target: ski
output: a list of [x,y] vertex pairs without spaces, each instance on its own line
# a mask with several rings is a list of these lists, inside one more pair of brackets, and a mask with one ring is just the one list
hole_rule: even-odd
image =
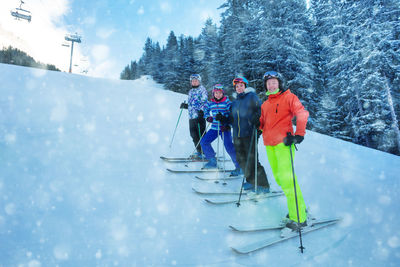
[[[205,190],[192,187],[192,190],[198,194],[211,195],[238,195],[240,194],[240,190],[236,190],[221,188],[221,190],[209,191],[205,191]],[[243,190],[242,195],[246,195],[247,193],[248,192],[244,191]]]
[[174,157],[169,158],[169,157],[160,156],[160,160],[161,159],[168,162],[177,163],[195,162],[204,162],[208,161],[206,159],[196,158],[192,158],[186,157],[188,158],[182,157],[178,157],[172,158]]
[[[212,173],[219,172],[223,172],[224,170],[222,169],[193,169],[181,170],[171,169],[167,168],[168,171],[174,173],[197,173],[214,172]],[[227,172],[231,172],[234,170],[225,170],[226,173]]]
[[[209,160],[200,158],[181,157],[168,157],[160,156],[160,160],[161,159],[167,162],[174,163],[182,163],[199,162],[206,162]],[[223,161],[223,159],[222,158],[218,158],[218,161]],[[225,159],[225,161],[230,161],[227,159]]]
[[[248,201],[258,202],[258,200],[260,200],[268,198],[275,197],[283,195],[283,192],[272,192],[270,193],[265,193],[257,195],[255,194],[253,195],[252,193],[251,195],[247,194],[247,196],[241,199],[241,202]],[[205,199],[205,200],[207,203],[219,205],[224,204],[228,204],[237,203],[238,201],[238,199],[236,198],[234,199],[225,200],[217,199]]]
[[242,178],[241,176],[234,176],[222,177],[216,178],[218,177],[203,177],[195,176],[195,178],[205,181],[210,181],[215,180],[213,181],[222,180],[231,180],[235,179]]
[[[236,190],[227,188],[223,188],[215,190],[210,190],[206,191],[206,190],[193,187],[192,186],[192,190],[195,192],[199,194],[210,195],[239,195],[240,193],[240,189]],[[242,191],[242,195],[250,195],[255,197],[263,195],[264,194],[258,194],[258,196],[255,192],[244,190]],[[276,194],[273,196],[277,195],[281,195],[284,193],[281,191],[272,191],[269,193],[265,193],[268,194]]]
[[[235,231],[242,232],[264,231],[267,230],[274,230],[283,229],[285,226],[285,224],[279,224],[275,225],[257,225],[237,226],[233,226],[231,225],[228,227]],[[315,225],[325,223],[331,222],[335,222],[339,220],[338,218],[325,219],[319,220],[313,218],[307,220],[310,221],[311,225]]]
[[[246,245],[235,247],[231,247],[231,249],[240,254],[247,254],[273,245],[281,242],[298,236],[298,232],[296,231],[295,231],[283,237],[271,238],[254,242]],[[330,226],[335,224],[339,221],[337,220],[329,222],[317,224],[313,224],[309,226],[302,228],[302,235]]]

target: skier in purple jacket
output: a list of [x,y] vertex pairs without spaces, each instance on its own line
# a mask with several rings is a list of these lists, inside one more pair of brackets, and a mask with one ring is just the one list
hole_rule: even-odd
[[202,158],[203,156],[201,147],[199,142],[205,130],[206,126],[206,122],[204,116],[204,108],[207,103],[208,95],[207,91],[205,87],[201,85],[201,76],[198,74],[191,74],[190,77],[191,86],[192,88],[189,92],[188,99],[188,103],[182,103],[180,106],[181,110],[183,108],[188,109],[189,117],[189,126],[190,134],[192,138],[193,142],[196,147],[196,152],[190,157],[197,158]]

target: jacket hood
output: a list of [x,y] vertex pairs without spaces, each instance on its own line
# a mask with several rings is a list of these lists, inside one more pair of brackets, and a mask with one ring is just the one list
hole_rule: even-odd
[[[252,87],[246,87],[244,93],[242,94],[248,94],[246,93],[252,92],[256,93],[256,90]],[[237,98],[238,94],[235,92],[234,94],[233,92],[233,97],[236,98]]]

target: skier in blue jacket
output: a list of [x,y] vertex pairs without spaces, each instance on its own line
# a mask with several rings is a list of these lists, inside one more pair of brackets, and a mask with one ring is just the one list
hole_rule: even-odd
[[188,109],[189,117],[189,128],[191,137],[196,148],[196,152],[190,157],[197,158],[202,158],[201,146],[198,144],[205,130],[206,123],[204,117],[204,109],[208,99],[208,95],[207,91],[205,87],[201,85],[201,76],[198,74],[193,74],[189,76],[192,89],[189,91],[188,98],[188,103],[182,103],[180,106],[181,110],[183,108]]
[[[246,182],[243,186],[243,190],[255,190],[255,153],[259,153],[255,149],[259,135],[257,137],[253,137],[260,124],[259,120],[261,112],[261,101],[255,93],[253,88],[248,88],[248,82],[246,78],[242,77],[238,77],[233,80],[233,82],[237,95],[236,99],[232,104],[230,110],[230,120],[233,130],[233,140],[237,159],[242,169],[246,178]],[[257,156],[257,192],[267,193],[271,190],[264,167],[260,163]]]
[[235,166],[235,170],[231,172],[231,176],[238,176],[241,172],[239,164],[236,159],[236,155],[232,140],[231,130],[229,124],[229,111],[231,102],[224,94],[223,86],[220,84],[215,84],[212,92],[213,98],[207,103],[204,114],[208,122],[212,123],[210,130],[206,133],[200,142],[205,156],[208,161],[204,167],[205,168],[217,168],[216,154],[211,144],[218,136],[218,132],[219,130],[219,135],[223,138],[224,146],[226,150],[230,156]]

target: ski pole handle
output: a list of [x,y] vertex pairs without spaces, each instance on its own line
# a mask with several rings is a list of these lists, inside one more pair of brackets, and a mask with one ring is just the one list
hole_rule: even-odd
[[285,138],[290,137],[288,138],[293,138],[291,142],[290,146],[293,144],[296,151],[298,151],[297,147],[294,141],[296,140],[294,140],[295,136],[292,135],[291,132],[287,132],[287,137]]

